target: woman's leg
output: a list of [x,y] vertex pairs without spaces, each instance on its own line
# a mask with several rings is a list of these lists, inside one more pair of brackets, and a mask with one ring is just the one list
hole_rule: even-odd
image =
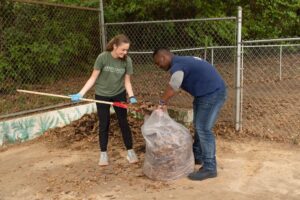
[[[108,141],[108,137],[110,121],[110,105],[104,104],[96,103],[97,108],[97,112],[99,121],[99,143],[101,152],[106,152],[107,150]],[[108,99],[105,97],[103,97],[96,95],[96,99],[99,100],[103,100],[107,101]]]
[[[116,113],[118,120],[119,125],[121,130],[124,143],[127,150],[129,150],[133,148],[132,135],[128,122],[127,115],[127,109],[122,108],[115,106],[114,105],[114,109]],[[114,97],[113,96],[113,101],[118,102],[126,102],[126,93],[125,91],[119,94]]]

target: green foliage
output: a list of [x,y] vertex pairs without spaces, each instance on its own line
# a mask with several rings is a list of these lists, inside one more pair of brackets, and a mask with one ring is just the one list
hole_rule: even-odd
[[[0,6],[0,82],[26,83],[33,84],[43,82],[52,82],[69,74],[82,73],[87,63],[92,63],[99,51],[99,24],[97,12],[68,9],[30,4],[18,3],[7,0],[2,0]],[[270,1],[262,0],[243,1],[239,0],[224,1],[218,0],[211,1],[205,0],[193,0],[189,1],[181,0],[103,0],[104,5],[105,22],[142,21],[172,19],[224,17],[237,15],[237,6],[241,6],[243,10],[243,40],[254,39],[289,37],[300,36],[300,0],[274,0]],[[167,33],[172,39],[181,34],[181,40],[187,43],[178,47],[184,48],[191,45],[187,41],[196,46],[204,46],[232,44],[235,39],[235,34],[227,31],[235,29],[235,22],[220,21],[207,23],[191,23],[187,26],[180,27],[176,24],[162,24],[154,29],[148,27],[132,26],[132,29],[125,32],[132,40],[148,49],[158,46],[170,46],[173,42],[166,38]],[[99,8],[99,0],[48,0],[48,2]],[[114,34],[125,31],[120,27],[114,27],[107,37],[109,40]],[[76,66],[70,71],[64,71],[71,66]],[[142,33],[138,35],[130,34],[133,32]]]
[[6,57],[2,56],[4,55],[0,53],[0,82],[3,82],[5,79],[6,74],[5,76],[7,70],[11,70],[10,67],[12,66],[9,66],[9,62],[8,62]]
[[282,0],[275,0],[271,1],[261,0],[254,1],[250,1],[250,4],[240,1],[243,8],[243,27],[246,31],[246,37],[254,39],[270,38],[291,37],[300,36],[300,2],[297,0],[288,0],[290,1]]
[[49,2],[54,3],[62,3],[68,5],[74,5],[88,7],[98,7],[99,3],[99,0],[49,0]]
[[[175,19],[198,18],[220,17],[237,15],[237,7],[240,6],[243,8],[243,39],[250,39],[277,38],[286,37],[294,37],[300,35],[300,0],[274,0],[270,1],[264,0],[253,0],[249,1],[235,0],[226,1],[218,0],[192,0],[188,1],[182,0],[142,0],[103,0],[104,6],[105,22],[112,22],[135,21],[147,21],[152,20]],[[99,0],[51,0],[51,2],[62,3],[72,5],[88,6],[98,8],[99,6]],[[220,37],[224,38],[223,29],[219,27],[217,31],[220,35]]]
[[232,22],[226,21],[210,21],[208,22],[197,22],[189,23],[189,24],[185,29],[185,30],[189,36],[190,37],[194,39],[194,43],[198,46],[204,47],[222,45],[234,45],[235,37],[235,35],[227,31],[231,30],[235,30],[235,24],[231,21]]
[[[236,0],[226,1],[216,0],[212,1],[194,0],[188,1],[180,0],[176,1],[170,0],[146,0],[142,1],[136,0],[106,0],[104,5],[105,22],[137,21],[146,21],[151,20],[174,19],[219,17],[230,16],[237,16],[237,7],[240,6],[243,8],[243,33],[244,39],[280,38],[281,37],[294,37],[300,35],[300,0],[274,0],[270,1],[264,0],[246,1]],[[218,33],[219,37],[224,38],[224,28],[219,27],[215,31]]]
[[[15,3],[14,5],[5,9],[10,15],[9,20],[6,21],[2,34],[3,41],[6,41],[0,53],[0,81],[9,80],[21,83],[34,83],[52,81],[65,77],[69,74],[81,73],[85,64],[91,60],[91,56],[94,58],[99,45],[99,36],[94,34],[94,27],[98,25],[97,14],[83,11],[78,13],[71,9],[66,10],[52,7],[44,7]],[[64,69],[69,69],[71,65],[76,65],[75,69],[67,71]],[[77,20],[72,17],[77,17]],[[85,20],[80,22],[79,20]]]

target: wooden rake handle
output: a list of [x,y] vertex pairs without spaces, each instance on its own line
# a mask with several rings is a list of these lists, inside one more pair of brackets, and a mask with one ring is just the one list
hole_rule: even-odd
[[[72,98],[70,96],[54,94],[41,92],[31,91],[27,90],[17,89],[17,92],[33,94],[46,96],[55,97],[70,99]],[[103,104],[107,104],[123,108],[127,109],[128,107],[127,105],[120,102],[113,102],[103,101],[92,99],[80,98],[80,100],[90,102],[100,103]]]

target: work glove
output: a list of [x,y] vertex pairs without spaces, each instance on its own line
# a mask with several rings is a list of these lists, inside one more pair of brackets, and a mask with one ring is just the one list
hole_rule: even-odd
[[76,93],[78,94],[73,94],[68,96],[71,97],[71,101],[74,102],[78,102],[81,100],[79,99],[83,97],[82,96],[80,93]]
[[130,104],[136,104],[137,102],[137,100],[135,96],[131,96],[130,98],[129,96],[129,100]]

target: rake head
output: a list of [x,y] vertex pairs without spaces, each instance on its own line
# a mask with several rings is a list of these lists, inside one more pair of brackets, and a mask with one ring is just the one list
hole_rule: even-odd
[[118,107],[126,109],[128,108],[128,105],[125,104],[120,102],[115,102],[111,105]]

